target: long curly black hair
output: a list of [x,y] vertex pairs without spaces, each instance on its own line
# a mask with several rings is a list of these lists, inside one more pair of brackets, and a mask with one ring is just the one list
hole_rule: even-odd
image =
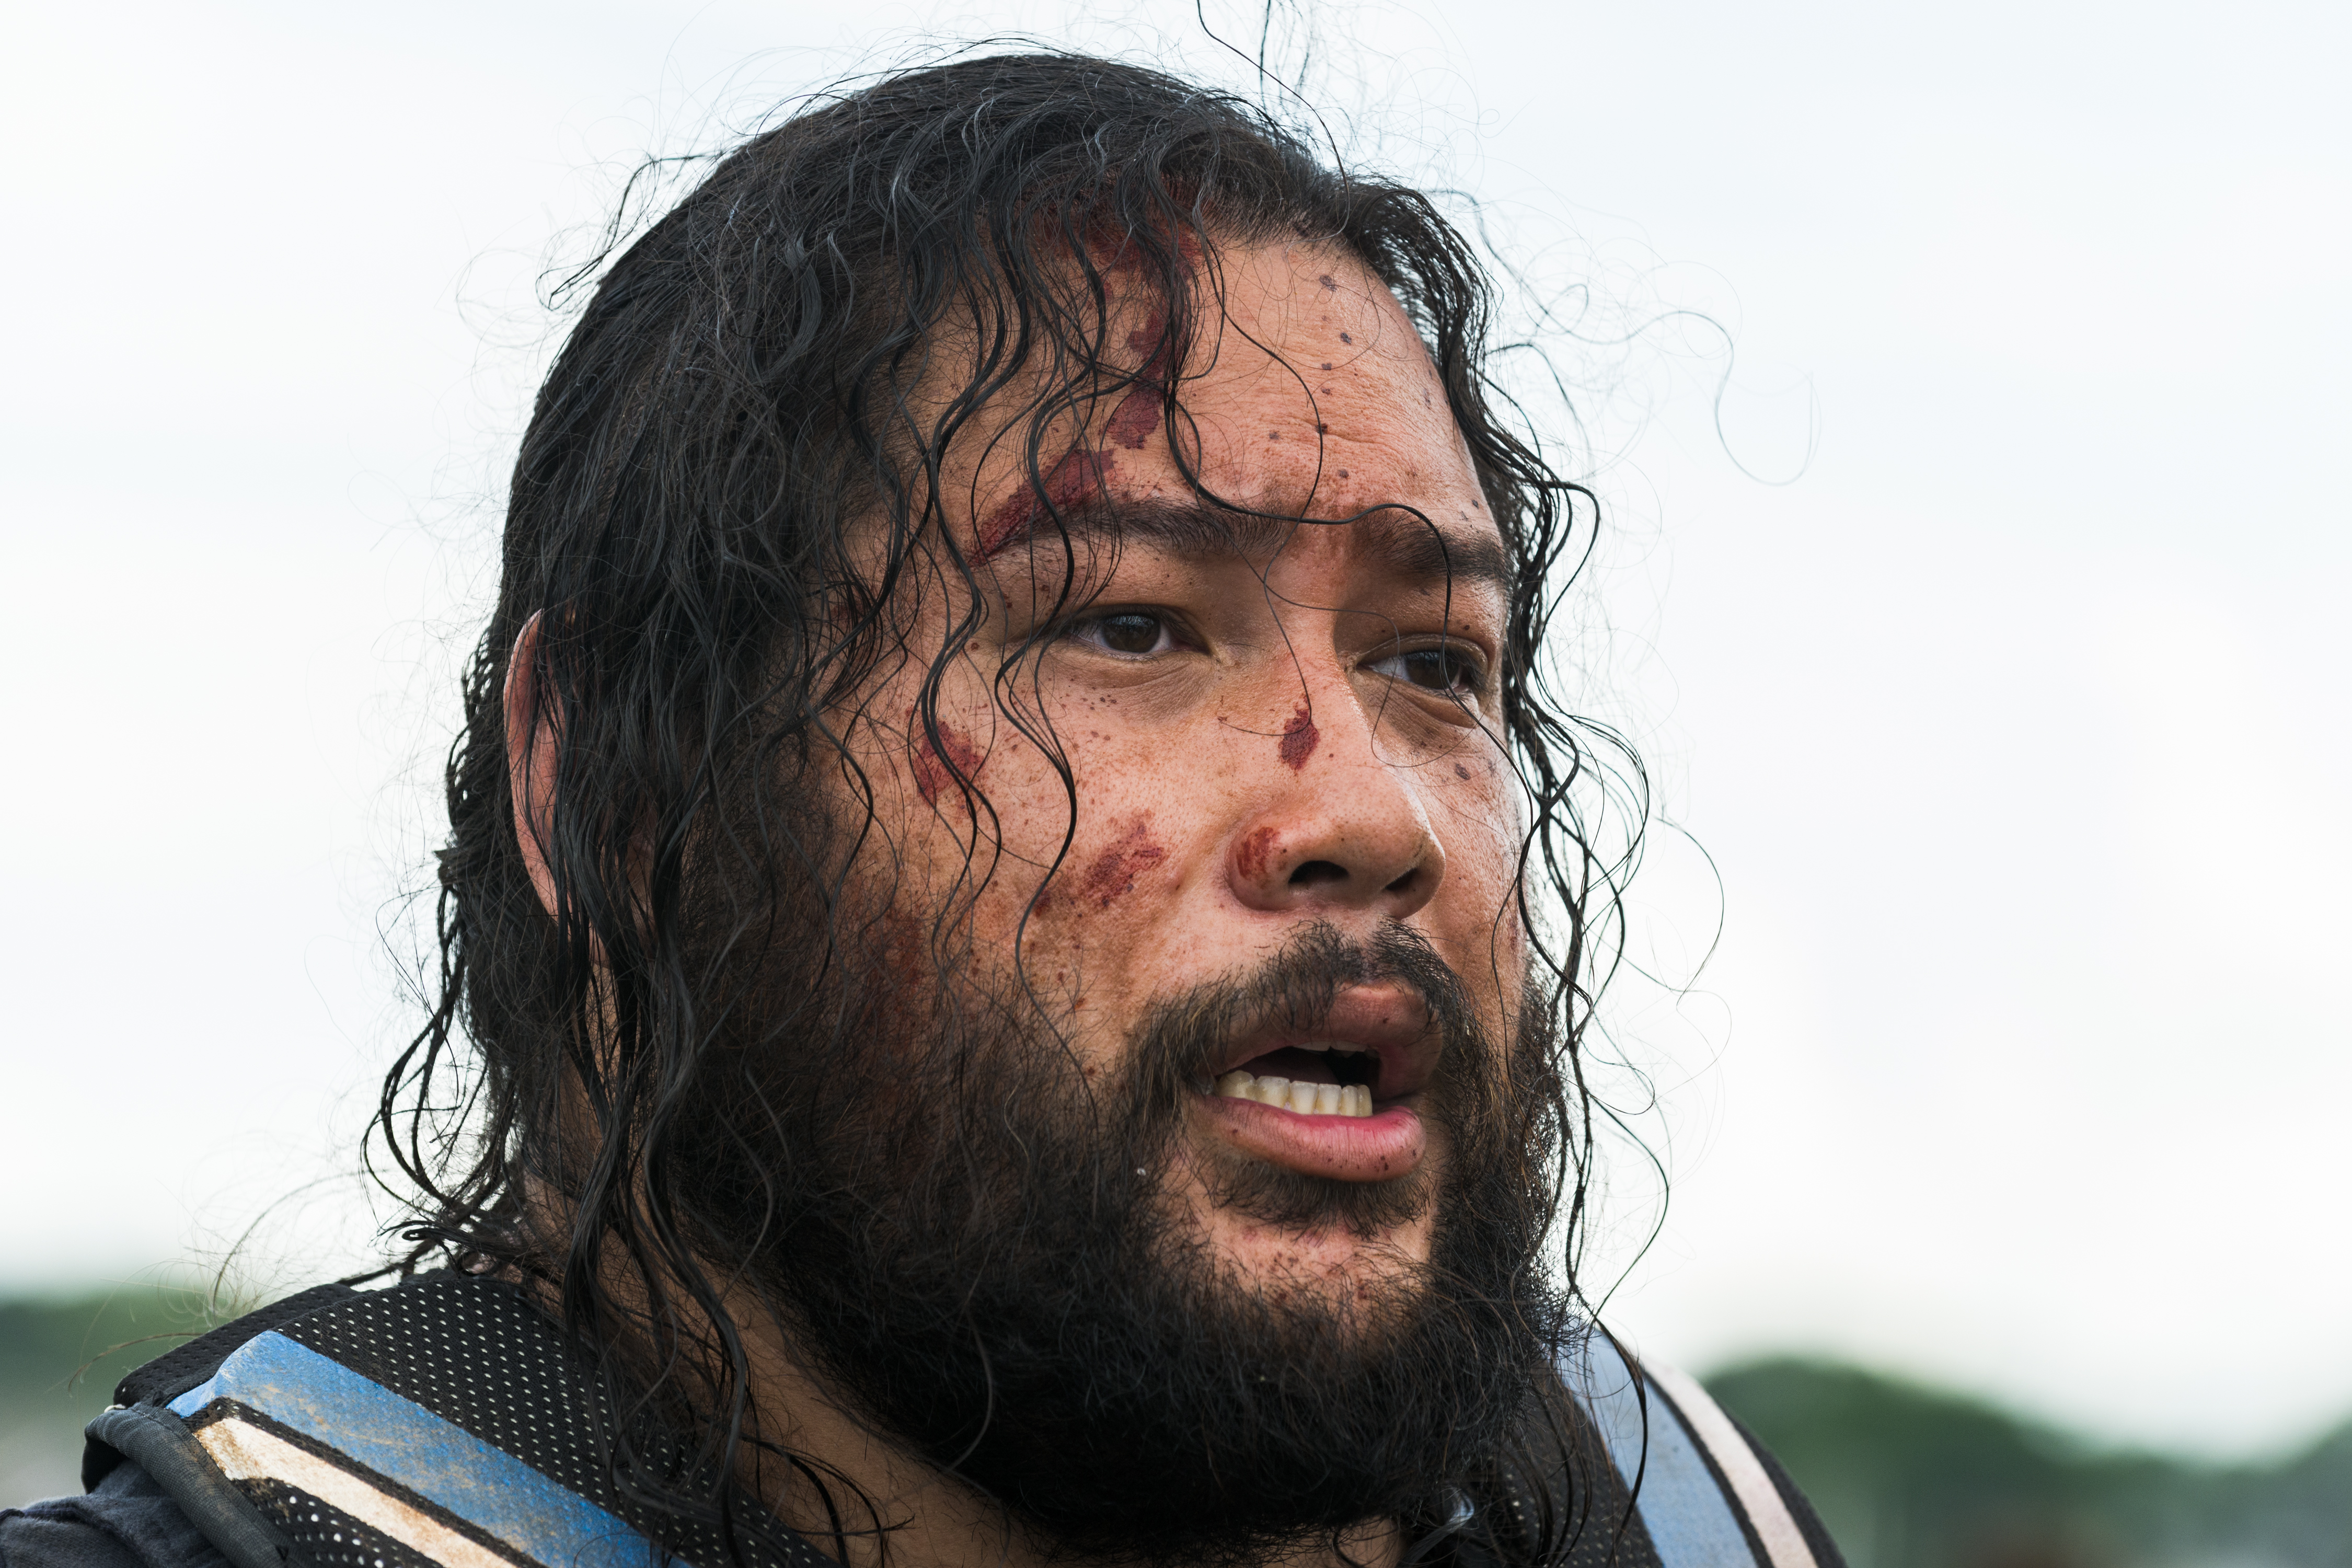
[[[1496,289],[1473,246],[1423,194],[1319,157],[1315,133],[1253,103],[1125,63],[1034,52],[967,58],[817,99],[719,160],[674,209],[584,278],[593,291],[540,393],[513,475],[498,602],[464,679],[464,721],[446,764],[449,839],[439,854],[439,993],[427,1023],[385,1078],[375,1131],[415,1212],[405,1269],[438,1257],[535,1278],[639,1408],[690,1411],[688,1449],[620,1442],[612,1459],[631,1496],[698,1531],[747,1517],[727,1493],[751,1408],[745,1358],[700,1239],[740,1230],[712,1209],[777,1207],[784,1176],[751,1163],[716,1185],[680,1157],[714,1074],[736,1070],[717,1046],[716,954],[793,938],[820,980],[848,942],[841,875],[872,825],[840,808],[847,713],[885,665],[912,658],[929,670],[915,719],[985,826],[988,801],[936,728],[937,683],[966,628],[911,648],[892,600],[971,563],[941,526],[941,460],[986,404],[1009,388],[1021,399],[1028,471],[1048,529],[1055,512],[1039,455],[1054,420],[1135,376],[1105,369],[1104,337],[1119,292],[1145,286],[1169,304],[1155,363],[1182,363],[1188,270],[1234,244],[1296,236],[1352,254],[1392,289],[1427,345],[1507,550],[1513,591],[1500,680],[1502,740],[1531,807],[1518,897],[1553,1026],[1547,1103],[1528,1111],[1560,1268],[1574,1287],[1596,1116],[1581,1043],[1616,943],[1617,889],[1639,843],[1641,766],[1615,734],[1570,714],[1546,680],[1546,631],[1593,544],[1591,495],[1559,473],[1493,370]],[[502,694],[519,635],[535,615],[539,711],[559,739],[544,846],[557,910],[543,908],[517,843]],[[855,1021],[811,1004],[762,1023],[812,1065],[858,1048]],[[979,832],[961,898],[999,874]],[[532,1190],[556,1195],[562,1226],[530,1223]],[[1572,1534],[1563,1516],[1530,1543],[1541,1557]],[[1161,378],[1171,418],[1181,370]]]

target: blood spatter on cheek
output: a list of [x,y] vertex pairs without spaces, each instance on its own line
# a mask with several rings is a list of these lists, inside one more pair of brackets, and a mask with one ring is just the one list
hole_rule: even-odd
[[958,773],[967,782],[975,779],[985,760],[984,753],[946,722],[939,723],[939,746],[935,749],[916,709],[909,709],[908,722],[910,742],[910,762],[917,787],[926,804],[935,804],[942,789],[954,789]]
[[1303,701],[1286,723],[1281,734],[1278,749],[1281,760],[1295,771],[1302,769],[1319,743],[1319,731],[1313,721],[1307,706]]
[[1167,851],[1150,838],[1149,817],[1138,821],[1119,838],[1098,854],[1083,875],[1072,896],[1079,902],[1091,902],[1103,911],[1133,889],[1140,876],[1165,859]]

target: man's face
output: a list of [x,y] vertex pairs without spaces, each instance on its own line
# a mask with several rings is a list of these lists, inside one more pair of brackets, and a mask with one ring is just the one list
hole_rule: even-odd
[[[877,846],[897,909],[931,914],[987,871],[969,924],[969,983],[993,996],[1024,986],[1098,1091],[1129,1082],[1142,1035],[1169,1000],[1262,966],[1306,931],[1363,947],[1404,931],[1452,970],[1486,1038],[1510,1040],[1526,968],[1512,889],[1521,817],[1498,745],[1496,681],[1506,616],[1501,543],[1433,367],[1394,297],[1358,262],[1297,244],[1228,249],[1222,311],[1209,300],[1178,397],[1197,487],[1181,474],[1153,390],[1108,395],[1040,457],[1047,491],[1073,520],[1077,599],[1061,530],[1034,508],[1015,419],[980,422],[1013,437],[962,443],[943,479],[947,519],[982,584],[982,601],[926,590],[909,645],[934,648],[974,608],[982,619],[939,685],[935,744],[917,714],[923,669],[914,660],[863,705],[869,726],[853,743],[878,790]],[[1428,1263],[1450,1136],[1427,1098],[1447,1072],[1500,1073],[1498,1053],[1454,1061],[1414,986],[1385,979],[1341,985],[1319,1016],[1246,1018],[1183,1085],[1181,1127],[1153,1180],[1161,1205],[1230,1276],[1338,1300],[1378,1291]],[[1139,368],[1156,321],[1139,304],[1128,316]],[[1003,683],[998,670],[1042,629],[1052,640]],[[978,827],[946,759],[985,797]],[[1200,492],[1290,524],[1214,513]],[[1297,1194],[1354,1191],[1319,1217]],[[1051,734],[1073,777],[1068,788],[1034,735]],[[1292,1083],[1281,1105],[1265,1103],[1267,1079]]]
[[[919,556],[889,591],[886,646],[904,651],[845,704],[837,823],[861,825],[834,940],[742,944],[761,989],[721,1010],[744,1048],[677,1158],[788,1318],[805,1358],[878,1430],[1067,1548],[1142,1562],[1249,1561],[1367,1521],[1443,1516],[1449,1489],[1492,1458],[1549,1359],[1565,1308],[1538,1265],[1561,1131],[1549,999],[1522,1007],[1526,968],[1513,892],[1521,816],[1497,742],[1504,549],[1426,354],[1395,300],[1359,265],[1302,245],[1230,249],[1177,391],[1173,451],[1158,388],[1119,384],[1049,428],[1037,468],[1061,517],[1042,516],[1023,451],[1031,392],[1007,391],[953,447],[940,478],[948,526],[979,584]],[[1113,331],[1145,372],[1163,318],[1142,295],[1113,302]]]

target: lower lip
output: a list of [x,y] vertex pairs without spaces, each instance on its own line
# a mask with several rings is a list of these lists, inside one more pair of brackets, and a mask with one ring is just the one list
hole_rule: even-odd
[[1213,1128],[1237,1152],[1304,1173],[1347,1181],[1370,1182],[1395,1179],[1412,1173],[1425,1154],[1426,1135],[1421,1117],[1406,1104],[1392,1104],[1368,1117],[1304,1114],[1235,1097],[1210,1095],[1202,1098]]

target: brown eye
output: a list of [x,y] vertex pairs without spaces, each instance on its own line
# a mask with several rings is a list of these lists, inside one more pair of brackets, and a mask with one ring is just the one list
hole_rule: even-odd
[[1152,652],[1159,647],[1162,635],[1162,626],[1156,617],[1140,614],[1122,614],[1105,617],[1101,623],[1103,644],[1113,651],[1130,654],[1143,654]]
[[1129,657],[1140,657],[1171,651],[1179,646],[1172,628],[1164,617],[1146,612],[1124,611],[1092,617],[1072,627],[1072,636],[1106,652]]
[[1376,670],[1425,689],[1457,697],[1475,697],[1484,689],[1485,673],[1475,657],[1456,644],[1402,652],[1374,665]]

